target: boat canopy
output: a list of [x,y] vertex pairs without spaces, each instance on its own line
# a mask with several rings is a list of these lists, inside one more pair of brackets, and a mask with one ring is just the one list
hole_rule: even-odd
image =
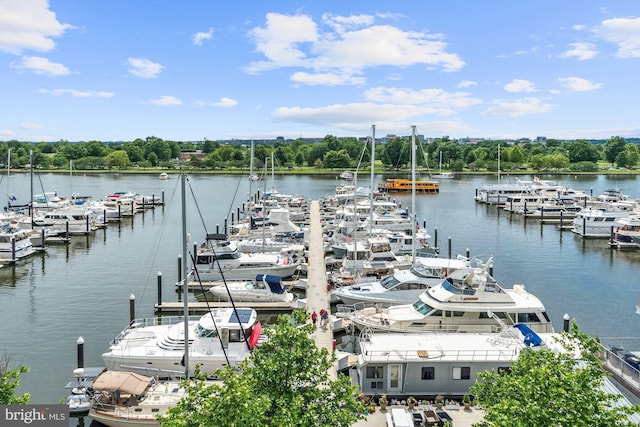
[[518,323],[513,326],[518,329],[524,337],[524,342],[527,347],[534,347],[539,346],[543,344],[542,338],[538,335],[531,329],[527,325],[522,323]]
[[154,382],[154,378],[141,375],[131,372],[109,371],[105,371],[94,381],[93,386],[95,390],[112,392],[119,391],[121,392],[139,396]]
[[284,294],[286,290],[282,283],[281,277],[277,275],[268,275],[260,274],[256,276],[256,282],[266,282],[271,290],[275,294]]

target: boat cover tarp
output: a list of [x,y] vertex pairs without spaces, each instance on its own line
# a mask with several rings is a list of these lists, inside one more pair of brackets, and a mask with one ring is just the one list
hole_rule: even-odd
[[260,274],[255,277],[257,282],[263,281],[267,283],[271,290],[275,294],[284,294],[286,290],[282,283],[281,277],[277,275],[266,275]]
[[140,396],[154,380],[153,378],[141,375],[131,372],[106,371],[95,380],[93,384],[93,388],[98,391],[108,391],[113,392],[118,391]]
[[527,347],[533,347],[538,346],[543,344],[543,340],[532,330],[526,325],[522,323],[514,324],[515,329],[517,327],[524,337],[524,342]]

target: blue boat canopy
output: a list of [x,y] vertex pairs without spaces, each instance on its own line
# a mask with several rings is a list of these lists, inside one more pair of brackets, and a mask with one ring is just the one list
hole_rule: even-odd
[[543,340],[532,330],[525,324],[519,323],[514,325],[515,329],[517,327],[524,337],[524,342],[527,347],[533,347],[538,346],[543,344]]
[[284,294],[286,290],[282,283],[281,277],[277,275],[268,275],[260,274],[256,276],[256,281],[259,282],[263,281],[267,283],[271,290],[275,294]]

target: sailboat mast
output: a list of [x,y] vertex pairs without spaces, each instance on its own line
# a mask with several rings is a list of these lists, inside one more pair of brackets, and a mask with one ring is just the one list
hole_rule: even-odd
[[374,174],[375,152],[375,124],[372,124],[371,156],[371,162],[370,167],[371,171],[370,175],[370,203],[369,234],[371,234],[373,225],[373,220],[374,192],[373,190],[374,186]]
[[412,211],[411,214],[413,223],[411,228],[412,230],[412,264],[415,264],[416,253],[415,236],[415,228],[416,215],[415,210],[416,176],[416,145],[415,141],[416,133],[416,126],[412,125],[411,152],[412,181],[411,207]]
[[184,315],[184,355],[185,379],[189,381],[189,335],[188,330],[189,320],[188,297],[187,287],[188,283],[187,272],[188,271],[187,264],[188,260],[187,255],[187,246],[186,215],[186,187],[185,183],[186,179],[186,175],[181,172],[182,212],[182,282],[184,309],[183,313]]

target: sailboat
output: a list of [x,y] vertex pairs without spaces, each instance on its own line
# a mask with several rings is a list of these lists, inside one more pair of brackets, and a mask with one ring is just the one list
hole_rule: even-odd
[[450,179],[454,178],[454,177],[453,173],[447,172],[442,172],[442,151],[440,151],[439,156],[439,173],[437,174],[432,175],[432,178],[441,179]]
[[[237,309],[233,303],[231,307],[213,309],[195,321],[189,318],[188,297],[184,295],[184,315],[177,317],[156,317],[144,320],[135,320],[113,340],[109,352],[102,354],[107,370],[93,384],[94,393],[89,415],[95,420],[110,427],[135,426],[158,426],[158,416],[165,413],[187,395],[180,382],[173,379],[160,383],[155,377],[182,377],[189,380],[198,365],[202,373],[210,373],[225,366],[237,366],[252,350],[258,342],[261,330],[256,311],[250,308]],[[181,173],[182,193],[183,259],[187,260],[186,206],[185,197],[185,175]],[[182,281],[188,283],[187,261],[182,264]]]

